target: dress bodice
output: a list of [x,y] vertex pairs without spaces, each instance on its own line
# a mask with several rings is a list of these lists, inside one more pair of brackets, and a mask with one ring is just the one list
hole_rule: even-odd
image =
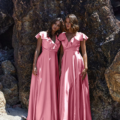
[[40,32],[34,36],[38,39],[41,35],[42,43],[42,50],[47,49],[45,50],[53,51],[57,52],[60,46],[60,43],[58,39],[57,40],[57,36],[56,35],[56,39],[54,43],[51,38],[47,36],[47,32],[46,31],[42,31]]
[[75,36],[72,38],[71,39],[69,42],[66,36],[65,32],[64,32],[60,34],[58,38],[62,43],[64,50],[64,51],[69,50],[75,50],[79,51],[80,43],[80,41],[83,41],[83,39],[87,40],[88,38],[85,34],[81,32],[77,32]]

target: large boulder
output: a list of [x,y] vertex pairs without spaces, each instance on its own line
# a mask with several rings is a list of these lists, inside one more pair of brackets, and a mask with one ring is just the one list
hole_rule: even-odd
[[8,29],[12,24],[13,26],[14,21],[12,17],[13,11],[13,4],[12,0],[0,0],[0,34],[4,33],[7,29],[8,31]]
[[5,60],[7,61],[3,61],[1,64],[3,71],[3,72],[6,76],[7,74],[15,76],[16,75],[16,71],[15,68],[9,60]]
[[12,25],[13,25],[14,22],[12,16],[10,16],[10,15],[6,13],[1,10],[0,11],[0,34],[1,34],[8,30],[8,28]]
[[13,31],[13,42],[12,42],[14,49],[14,56],[15,62],[17,69],[19,85],[19,98],[23,105],[23,107],[28,107],[28,103],[30,87],[31,77],[32,70],[32,66],[34,55],[34,53],[37,41],[35,38],[35,34],[42,30],[47,30],[49,24],[48,24],[52,19],[57,17],[61,17],[65,18],[65,16],[69,13],[74,13],[78,16],[79,20],[79,22],[82,26],[84,19],[83,20],[85,11],[84,6],[86,0],[83,2],[78,0],[76,1],[61,1],[57,0],[57,1],[50,0],[49,2],[45,0],[41,1],[42,0],[31,1],[33,0],[13,0],[14,6],[14,11],[13,18],[14,16],[15,25]]
[[116,55],[119,50],[120,46],[120,39],[119,41],[120,35],[120,29],[118,25],[118,21],[114,15],[110,0],[89,0],[86,5],[85,7],[86,9],[85,21],[86,27],[84,31],[89,37],[89,39],[87,43],[88,63],[89,67],[89,72],[88,70],[89,76],[90,93],[91,103],[91,107],[93,120],[109,120],[116,119],[115,115],[118,116],[119,116],[119,111],[118,114],[112,115],[114,114],[113,110],[117,108],[116,103],[112,98],[108,88],[104,74],[106,69],[110,66],[114,59]]
[[[1,65],[2,62],[8,60],[10,60],[13,64],[14,60],[13,61],[14,58],[14,53],[13,55],[14,51],[13,49],[7,50],[0,49],[0,65]],[[0,70],[1,70],[1,66],[0,66]],[[0,72],[1,75],[1,71]]]
[[[119,120],[119,111],[117,104],[119,107],[119,102],[112,98],[112,96],[107,85],[107,81],[104,75],[106,69],[110,66],[119,50],[120,46],[120,27],[118,26],[119,22],[114,15],[113,8],[111,4],[110,0],[83,0],[85,1],[79,0],[66,0],[68,1],[60,0],[62,1],[56,0],[57,1],[50,0],[49,3],[45,0],[39,1],[41,0],[32,1],[34,0],[13,0],[14,6],[15,6],[14,11],[13,17],[14,17],[15,24],[13,32],[13,42],[15,63],[17,68],[18,77],[19,85],[19,98],[22,103],[23,107],[28,107],[29,92],[31,79],[32,68],[32,64],[34,56],[34,52],[36,45],[36,41],[35,36],[39,31],[48,29],[48,22],[55,17],[61,17],[65,18],[66,15],[70,13],[76,14],[78,18],[80,27],[80,31],[85,33],[89,38],[87,41],[87,47],[89,71],[88,70],[89,77],[90,95],[92,115],[92,120],[110,120],[115,119]],[[117,111],[118,109],[118,113],[114,112],[114,110]]]
[[14,76],[8,75],[1,75],[0,78],[0,82],[1,82],[3,87],[2,90],[4,94],[7,104],[12,105],[14,105],[19,102],[18,95],[18,87],[16,78],[12,77]]
[[115,14],[119,14],[118,13],[120,14],[119,9],[120,11],[120,0],[111,0],[111,3],[113,7]]
[[109,91],[114,101],[116,101],[120,103],[120,51],[119,51],[116,56],[114,60],[108,69],[107,68],[105,72],[105,76],[107,83],[107,85],[109,89]]

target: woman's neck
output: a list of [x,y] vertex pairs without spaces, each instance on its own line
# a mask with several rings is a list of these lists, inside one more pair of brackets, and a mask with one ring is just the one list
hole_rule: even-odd
[[70,29],[66,32],[72,34],[74,32]]
[[56,35],[55,34],[55,31],[52,31],[52,36]]

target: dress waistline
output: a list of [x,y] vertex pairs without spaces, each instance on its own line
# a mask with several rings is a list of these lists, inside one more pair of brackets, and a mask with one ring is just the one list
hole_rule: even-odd
[[66,48],[65,47],[64,52],[67,51],[75,51],[79,52],[79,47],[68,47],[70,48]]
[[54,52],[58,52],[54,49],[49,49],[42,47],[42,51]]

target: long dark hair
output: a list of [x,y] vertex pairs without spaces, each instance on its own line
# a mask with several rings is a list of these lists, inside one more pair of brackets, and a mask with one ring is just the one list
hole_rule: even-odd
[[55,18],[55,19],[51,21],[49,28],[47,31],[47,36],[51,38],[52,38],[52,25],[56,23],[56,21],[60,21],[60,29],[59,30],[55,32],[55,35],[59,36],[59,34],[63,32],[63,22],[62,18]]

